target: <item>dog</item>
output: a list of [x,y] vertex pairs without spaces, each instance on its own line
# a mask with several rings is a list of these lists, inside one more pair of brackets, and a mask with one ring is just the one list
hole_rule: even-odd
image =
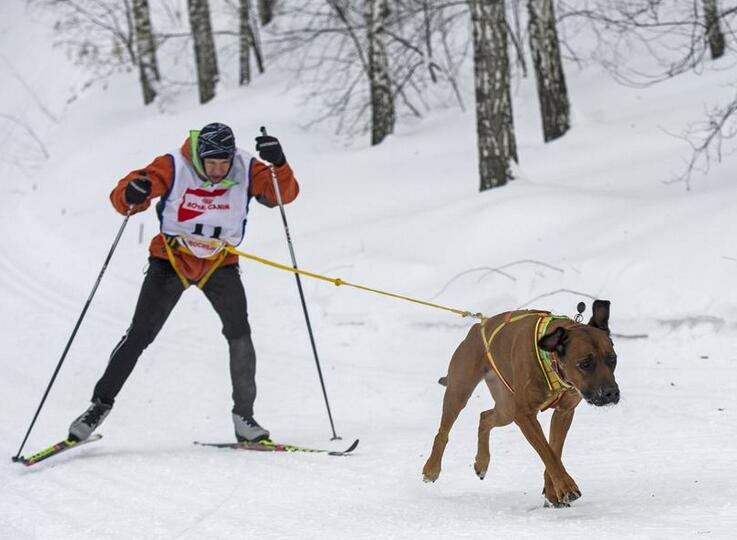
[[[490,429],[515,422],[543,462],[545,467],[543,492],[547,506],[564,507],[581,496],[579,488],[563,466],[561,456],[565,439],[572,422],[575,409],[582,399],[595,406],[613,405],[619,401],[620,393],[614,375],[617,360],[609,330],[610,301],[595,300],[592,307],[593,314],[587,325],[543,311],[515,311],[499,314],[474,325],[452,356],[447,373],[439,382],[446,385],[439,430],[434,440],[431,453],[423,468],[423,477],[426,482],[434,482],[440,475],[442,458],[448,439],[449,431],[477,385],[483,378],[489,388],[496,406],[481,413],[478,431],[478,448],[474,466],[477,476],[483,480],[490,462],[489,441]],[[548,441],[537,419],[538,411],[554,408]]]

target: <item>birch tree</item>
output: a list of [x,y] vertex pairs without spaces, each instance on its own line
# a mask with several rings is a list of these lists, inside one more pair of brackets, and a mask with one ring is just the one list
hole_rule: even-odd
[[157,96],[156,84],[160,81],[160,77],[156,55],[156,49],[150,15],[148,0],[133,0],[132,8],[136,41],[137,59],[139,70],[139,76],[145,105],[149,105]]
[[504,0],[468,0],[473,28],[474,60],[474,69],[480,184],[480,191],[504,185],[513,178],[510,160],[517,160],[517,154],[512,111],[509,64],[507,46],[507,35]]
[[190,26],[193,40],[200,102],[204,104],[214,98],[216,85],[219,79],[216,53],[210,18],[209,4],[207,0],[188,0]]
[[562,63],[554,13],[553,0],[528,0],[528,24],[530,48],[534,66],[542,121],[544,141],[548,142],[560,137],[570,129],[570,108]]
[[251,80],[250,55],[253,33],[251,28],[250,15],[250,0],[240,0],[239,7],[239,85],[248,85]]
[[376,145],[382,142],[384,138],[393,132],[395,121],[395,110],[387,57],[384,41],[384,27],[387,10],[386,0],[369,0],[366,15],[366,23],[368,39],[368,74],[370,93],[371,121],[371,144]]

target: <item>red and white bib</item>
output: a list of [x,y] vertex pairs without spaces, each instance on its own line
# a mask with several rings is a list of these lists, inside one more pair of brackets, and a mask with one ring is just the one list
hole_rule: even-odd
[[203,181],[197,174],[191,162],[184,157],[179,150],[168,153],[173,157],[174,175],[170,191],[158,202],[157,209],[162,231],[165,235],[179,237],[196,256],[205,258],[213,255],[222,249],[224,243],[234,246],[239,245],[243,239],[247,219],[251,164],[254,157],[242,150],[238,149],[234,158],[233,165],[227,178],[217,184],[211,184]]

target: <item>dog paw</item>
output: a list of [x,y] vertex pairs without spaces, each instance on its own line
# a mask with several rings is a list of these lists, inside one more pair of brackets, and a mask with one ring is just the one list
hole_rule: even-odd
[[566,508],[570,507],[570,504],[566,502],[556,501],[555,502],[551,501],[550,501],[546,498],[544,501],[544,507],[547,508]]
[[571,503],[581,497],[581,492],[572,478],[568,477],[562,486],[560,486],[556,489],[550,477],[546,473],[545,480],[545,485],[543,489],[543,493],[545,500],[545,507],[564,508],[569,507]]
[[431,467],[426,465],[423,470],[423,481],[426,483],[430,483],[434,482],[438,479],[440,472],[440,468]]
[[483,480],[487,473],[489,466],[489,460],[488,456],[482,456],[477,455],[473,465],[475,473],[479,479]]

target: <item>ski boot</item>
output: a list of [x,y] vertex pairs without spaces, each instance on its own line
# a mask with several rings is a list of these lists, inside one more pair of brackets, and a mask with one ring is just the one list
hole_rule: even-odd
[[86,411],[72,422],[69,429],[69,439],[75,441],[82,441],[87,439],[99,426],[104,420],[112,408],[112,404],[105,403],[98,398],[94,398],[92,403]]
[[258,442],[264,440],[268,440],[270,435],[269,431],[263,428],[257,423],[253,417],[244,417],[234,413],[232,415],[236,437],[239,442]]

